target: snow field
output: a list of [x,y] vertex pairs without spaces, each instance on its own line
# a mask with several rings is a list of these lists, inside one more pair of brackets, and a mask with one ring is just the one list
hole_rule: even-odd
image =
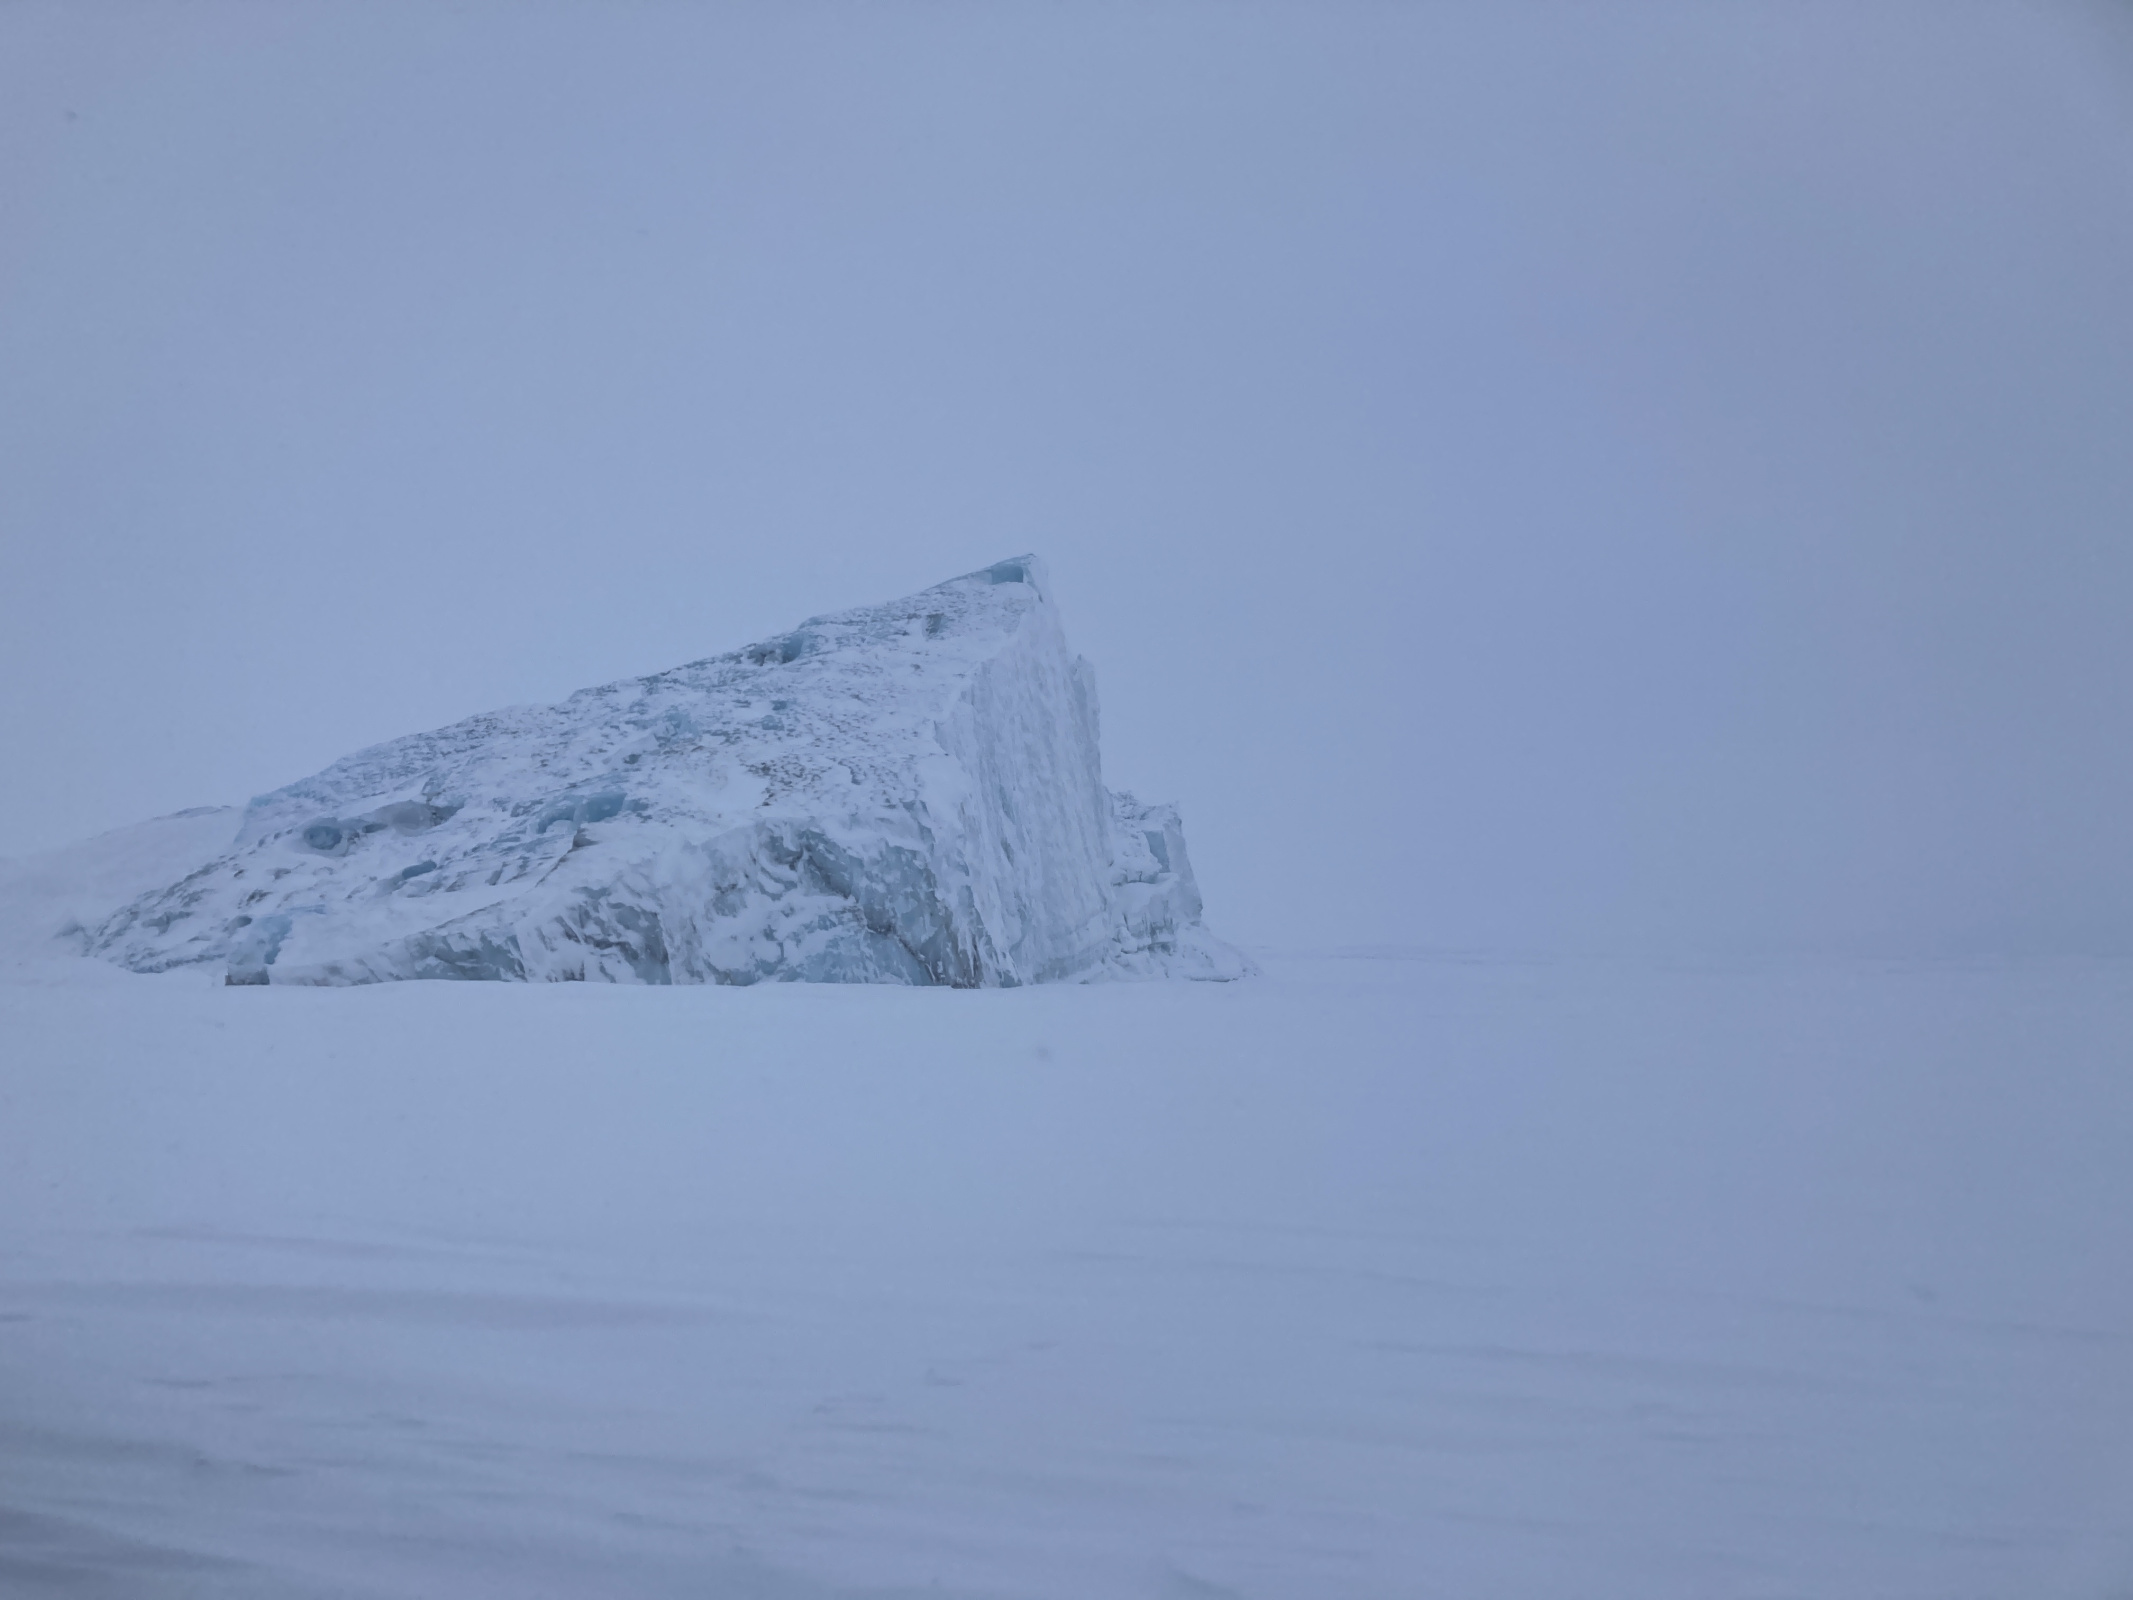
[[245,988],[53,966],[0,989],[0,1585],[7,1596],[544,1597],[1459,1597],[2106,1597],[2133,1581],[2132,971],[2126,966],[1688,968],[1613,963],[1270,959],[1256,981],[975,991],[772,984],[748,989],[412,983],[353,989]]

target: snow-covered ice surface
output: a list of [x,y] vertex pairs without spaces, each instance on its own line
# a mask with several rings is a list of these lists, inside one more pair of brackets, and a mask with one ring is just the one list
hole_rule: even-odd
[[885,605],[814,618],[784,635],[666,672],[582,691],[559,704],[499,711],[367,749],[251,804],[215,853],[79,927],[76,944],[136,972],[210,966],[233,984],[350,984],[419,977],[747,985],[764,979],[993,987],[1099,976],[1237,978],[1249,964],[1206,932],[1177,813],[1104,787],[1093,670],[1068,650],[1040,562],[1025,555]]
[[109,833],[27,859],[0,859],[0,971],[18,981],[40,969],[75,982],[86,976],[72,957],[83,948],[88,932],[136,897],[158,891],[195,871],[227,850],[242,816],[234,807],[200,807]]
[[942,1597],[1649,1600],[2117,1600],[2133,1591],[2133,980],[2128,964],[1711,966],[1268,957],[1254,982],[1016,988],[396,984],[361,988],[221,987],[218,973],[134,976],[85,960],[0,989],[0,1595],[266,1600]]

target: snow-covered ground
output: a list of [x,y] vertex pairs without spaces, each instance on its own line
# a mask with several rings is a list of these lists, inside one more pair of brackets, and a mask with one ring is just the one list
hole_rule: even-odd
[[1267,956],[1258,980],[981,991],[768,985],[750,989],[411,983],[352,989],[239,987],[48,960],[0,987],[0,1592],[8,1596],[619,1600],[623,1597],[1339,1597],[2116,1599],[2133,1585],[2133,977],[2128,965],[1670,967],[1627,963]]

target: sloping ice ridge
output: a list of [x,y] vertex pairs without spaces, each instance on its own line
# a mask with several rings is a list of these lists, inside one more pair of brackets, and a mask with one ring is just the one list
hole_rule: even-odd
[[139,972],[220,963],[232,984],[347,984],[414,978],[748,984],[768,980],[998,986],[1110,976],[1233,979],[1250,964],[1207,933],[1177,813],[1103,787],[1093,672],[1069,652],[1038,561],[1024,556],[888,604],[811,619],[789,634],[659,674],[581,691],[558,705],[505,710],[375,746],[249,804],[229,851],[178,881],[138,897],[82,937],[90,951]]

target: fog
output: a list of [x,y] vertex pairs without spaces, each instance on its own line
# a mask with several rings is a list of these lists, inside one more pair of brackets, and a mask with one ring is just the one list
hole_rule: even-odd
[[[1255,957],[1245,982],[1057,982],[971,992],[884,983],[351,982],[444,970],[401,934],[495,889],[579,947],[521,976],[781,976],[819,968],[677,964],[702,906],[782,959],[783,882],[732,877],[671,923],[632,880],[727,826],[691,739],[816,717],[898,828],[931,707],[884,643],[777,659],[801,710],[730,679],[626,784],[587,787],[660,706],[489,724],[488,806],[348,776],[230,857],[231,812],[193,813],[0,871],[0,1590],[56,1600],[581,1600],[585,1598],[1199,1600],[2133,1594],[2133,826],[2133,10],[2065,5],[726,4],[16,4],[0,20],[0,857],[274,790],[370,743],[690,661],[1035,551],[1049,578],[960,588],[912,636],[945,666],[1023,651],[998,737],[939,743],[1006,814],[1101,817],[1083,852],[1024,849],[1015,952],[1033,975],[1235,976],[1246,964],[1198,939],[1160,816],[1101,804],[1050,603],[1101,683],[1107,784],[1181,806],[1210,929]],[[733,815],[806,823],[816,790],[732,789]],[[511,882],[460,867],[521,822]],[[910,692],[847,698],[833,666]],[[654,842],[601,856],[600,819]]]
[[2059,7],[730,6],[14,6],[0,19],[0,852],[17,855],[186,805],[242,801],[374,740],[683,661],[1031,549],[1046,556],[1073,640],[1099,670],[1110,783],[1182,803],[1213,925],[1258,946],[2034,953],[2133,950],[2133,450],[2133,38],[2120,12]]

